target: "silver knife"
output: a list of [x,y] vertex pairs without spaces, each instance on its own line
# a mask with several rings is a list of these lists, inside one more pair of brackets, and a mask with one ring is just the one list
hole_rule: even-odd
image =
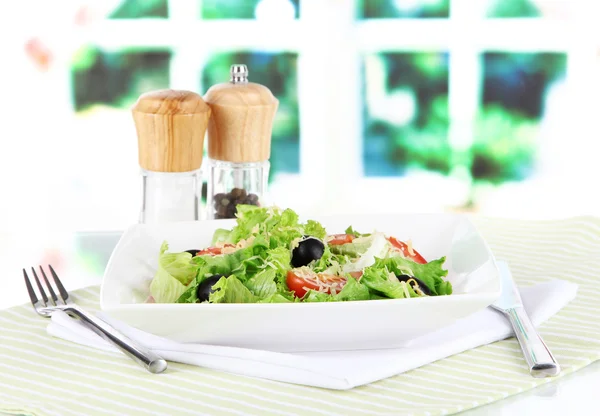
[[540,378],[557,376],[561,370],[559,365],[554,357],[536,330],[533,324],[529,318],[523,306],[521,298],[513,279],[507,263],[498,261],[497,263],[500,273],[502,292],[501,297],[494,303],[491,306],[507,316],[513,328],[533,377]]

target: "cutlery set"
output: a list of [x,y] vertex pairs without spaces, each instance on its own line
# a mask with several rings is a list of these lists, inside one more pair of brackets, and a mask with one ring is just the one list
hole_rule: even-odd
[[42,299],[38,298],[26,270],[23,269],[25,283],[30,299],[35,311],[42,317],[50,318],[55,311],[62,311],[76,319],[81,320],[85,325],[103,338],[119,348],[124,353],[151,373],[162,373],[167,367],[167,362],[163,359],[145,347],[128,338],[100,319],[82,309],[74,303],[53,268],[49,265],[51,277],[57,290],[55,291],[43,268],[39,267],[43,280],[49,294],[47,294],[34,268],[32,267],[32,274]]
[[[102,320],[85,311],[74,303],[53,268],[49,265],[51,280],[40,265],[39,269],[42,279],[38,277],[36,270],[32,267],[32,275],[39,292],[40,300],[37,295],[32,284],[32,280],[24,268],[23,271],[25,284],[34,309],[41,317],[50,318],[55,311],[62,311],[74,318],[79,320],[103,338],[117,347],[124,353],[148,371],[156,374],[167,370],[167,362],[150,350],[125,336]],[[560,366],[536,330],[525,310],[522,301],[507,264],[503,262],[498,262],[502,285],[502,293],[499,299],[489,306],[505,315],[511,324],[532,376],[537,378],[557,376],[560,372]]]

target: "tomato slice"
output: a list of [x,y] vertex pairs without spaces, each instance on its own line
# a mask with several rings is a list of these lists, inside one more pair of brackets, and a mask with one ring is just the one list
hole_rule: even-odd
[[205,249],[201,250],[196,253],[196,256],[207,255],[213,255],[211,256],[219,255],[223,254],[223,249],[226,247],[235,247],[235,245],[231,244],[226,244],[222,247],[209,247]]
[[349,275],[359,281],[363,274],[363,272],[362,270],[360,271],[349,272]]
[[330,245],[341,245],[349,243],[351,243],[355,237],[353,235],[347,234],[334,234],[327,237],[327,243]]
[[300,298],[304,297],[308,290],[314,290],[330,294],[335,289],[335,293],[339,293],[348,280],[343,276],[324,274],[320,273],[318,274],[311,271],[300,271],[296,270],[288,270],[286,282],[290,290],[294,292],[295,296]]
[[392,244],[392,246],[401,252],[406,257],[412,260],[417,263],[422,264],[426,264],[427,262],[416,250],[412,250],[413,254],[410,252],[407,244],[399,240],[394,237],[388,237],[388,241]]

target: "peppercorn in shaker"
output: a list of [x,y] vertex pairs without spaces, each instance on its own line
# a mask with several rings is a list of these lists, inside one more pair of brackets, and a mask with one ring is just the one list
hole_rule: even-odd
[[230,82],[214,85],[207,92],[204,98],[210,107],[212,115],[208,124],[207,197],[207,219],[234,218],[239,204],[247,204],[259,206],[264,203],[270,166],[271,139],[273,122],[279,103],[268,88],[259,84],[248,82],[248,70],[246,65],[231,65]]
[[188,221],[200,220],[201,165],[203,156],[204,138],[211,112],[210,108],[198,94],[189,91],[175,90],[159,90],[142,94],[132,109],[138,140],[139,164],[142,169],[143,187],[143,199],[140,219],[141,223]]

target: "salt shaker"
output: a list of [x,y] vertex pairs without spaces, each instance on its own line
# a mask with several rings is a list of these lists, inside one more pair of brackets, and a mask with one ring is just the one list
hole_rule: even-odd
[[191,221],[200,220],[200,205],[202,177],[201,166],[203,157],[204,139],[211,110],[200,95],[190,91],[166,89],[149,92],[141,95],[132,109],[138,140],[138,152],[143,182],[143,200],[139,222],[146,223]]
[[208,126],[207,195],[207,219],[234,218],[239,204],[247,204],[260,206],[265,204],[270,164],[272,126],[279,102],[267,87],[256,83],[248,82],[248,68],[244,65],[231,65],[230,82],[213,85],[203,97],[213,111]]

